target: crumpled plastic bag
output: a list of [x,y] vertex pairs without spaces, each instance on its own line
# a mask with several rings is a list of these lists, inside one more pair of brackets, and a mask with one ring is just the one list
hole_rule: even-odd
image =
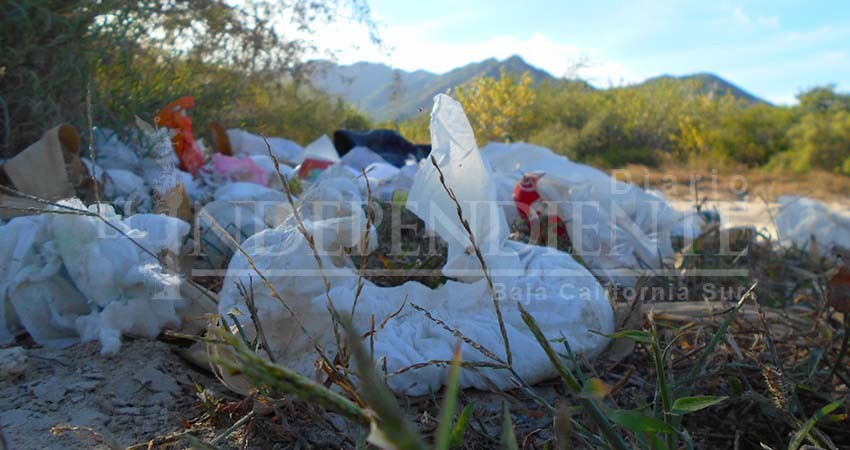
[[244,182],[232,182],[221,186],[214,192],[214,199],[218,201],[227,201],[231,202],[236,201],[270,201],[286,202],[286,197],[285,193],[267,187],[252,183]]
[[286,163],[292,165],[302,162],[304,158],[304,149],[298,144],[293,141],[287,139],[276,137],[268,137],[268,146],[261,136],[238,129],[228,129],[227,133],[234,155],[268,155],[268,148],[270,145],[272,153],[282,164]]
[[246,157],[240,158],[227,156],[216,152],[212,157],[213,166],[216,174],[229,181],[235,181],[252,182],[264,186],[268,186],[269,180],[269,173],[263,168],[256,164],[252,158]]
[[596,168],[574,162],[543,147],[525,143],[506,144],[492,143],[482,148],[482,153],[494,170],[494,176],[499,182],[499,198],[509,215],[516,217],[516,209],[513,205],[513,190],[524,172],[545,172],[538,186],[542,198],[553,203],[559,216],[565,221],[576,254],[582,257],[594,274],[617,284],[633,286],[641,274],[671,266],[675,255],[671,237],[679,233],[689,237],[698,236],[702,221],[697,216],[676,211],[665,200],[647,193],[636,186],[616,180]]
[[[331,285],[330,295],[338,312],[347,316],[352,310],[351,322],[358,336],[371,329],[373,321],[378,325],[368,345],[374,345],[374,358],[392,390],[418,396],[441,389],[447,368],[423,362],[451,360],[458,338],[411,306],[415,304],[505,360],[506,354],[490,290],[478,266],[460,254],[449,254],[462,266],[468,268],[474,281],[448,281],[434,290],[414,280],[397,287],[379,287],[366,280],[355,309],[354,304],[358,273],[346,248],[358,255],[365,242],[366,219],[355,176],[338,165],[329,168],[302,198],[303,225],[313,238]],[[590,331],[613,332],[613,311],[603,288],[588,271],[567,254],[547,247],[532,246],[506,240],[504,213],[499,207],[473,209],[469,216],[478,243],[488,251],[495,249],[493,267],[509,270],[497,277],[502,311],[512,350],[514,371],[531,384],[557,375],[549,360],[524,323],[517,307],[519,301],[535,317],[545,335],[551,339],[566,337],[574,351],[593,357],[607,344],[607,339]],[[244,241],[243,247],[285,300],[288,311],[264,284],[243,255],[237,253],[231,261],[223,285],[219,310],[222,317],[232,313],[249,333],[254,332],[238,285],[252,285],[258,316],[277,362],[317,379],[315,343],[332,356],[336,351],[325,288],[311,247],[292,219],[279,226],[259,233]],[[495,191],[488,168],[478,153],[469,125],[459,104],[443,95],[437,97],[432,119],[434,153],[446,173],[447,181],[463,202],[496,202]],[[461,373],[461,386],[485,389],[495,385],[503,389],[513,385],[509,371],[481,368]],[[418,211],[430,211],[447,223],[439,229],[452,234],[458,224],[454,206],[435,194],[433,206],[420,203]],[[419,201],[442,190],[432,173],[420,171],[414,181]],[[465,343],[462,348],[464,362],[494,362]],[[461,236],[440,233],[445,240],[454,239],[455,252],[464,244]],[[477,175],[472,184],[464,178],[473,171]],[[376,235],[371,235],[369,252],[375,247]],[[502,267],[497,262],[514,261],[511,267]],[[495,219],[478,217],[484,212],[495,215]],[[450,208],[450,215],[440,207]]]
[[97,127],[94,130],[94,147],[97,164],[104,169],[108,170],[117,169],[129,171],[135,173],[141,173],[141,159],[138,153],[131,147],[121,140],[117,132],[107,128]]
[[780,207],[775,219],[780,242],[787,245],[793,245],[799,248],[810,248],[815,244],[823,251],[828,252],[836,248],[850,250],[850,212],[843,213],[831,209],[821,202],[809,198],[792,196],[781,196],[778,200]]
[[327,135],[323,135],[309,144],[304,151],[304,158],[306,159],[310,158],[333,162],[339,162],[341,159],[334,146],[333,143]]
[[[181,280],[178,276],[165,270],[158,260],[131,242],[129,237],[154,254],[176,254],[190,228],[184,221],[162,215],[142,214],[123,219],[108,205],[100,205],[101,216],[127,236],[122,235],[95,217],[67,214],[44,214],[15,219],[0,228],[0,252],[8,257],[0,261],[0,342],[9,343],[19,331],[26,329],[37,343],[48,347],[63,348],[78,342],[100,341],[103,354],[118,352],[122,334],[154,338],[165,326],[177,326],[181,323],[180,311],[187,305],[180,293]],[[73,199],[59,202],[78,209],[87,210],[79,200]],[[87,211],[96,212],[97,205],[91,205]]]
[[[519,265],[517,259],[509,253],[500,252],[501,244],[508,239],[509,228],[501,207],[497,202],[497,184],[491,175],[492,171],[477,147],[473,131],[460,104],[444,94],[435,97],[431,119],[431,132],[432,150],[430,157],[435,159],[445,178],[452,182],[448,186],[454,193],[464,211],[480,250],[491,271],[509,270]],[[419,216],[429,228],[433,229],[448,243],[448,260],[442,272],[447,276],[473,282],[483,277],[481,265],[471,247],[469,236],[458,220],[456,206],[439,180],[439,172],[427,158],[420,167],[410,191],[406,205],[407,209]]]
[[360,172],[373,164],[380,163],[388,164],[386,160],[382,157],[368,148],[366,147],[358,146],[353,148],[341,157],[341,161],[346,165],[358,172]]

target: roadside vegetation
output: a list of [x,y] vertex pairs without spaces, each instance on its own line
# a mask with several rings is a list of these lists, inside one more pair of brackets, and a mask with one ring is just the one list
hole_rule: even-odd
[[[563,80],[532,86],[529,73],[519,77],[503,73],[500,79],[484,77],[455,91],[468,113],[481,145],[491,141],[525,141],[544,146],[578,161],[609,168],[623,167],[629,164],[639,164],[651,167],[689,165],[719,167],[757,168],[802,173],[815,169],[850,176],[850,93],[837,92],[833,86],[817,87],[801,93],[796,106],[778,106],[734,97],[731,93],[720,96],[712,94],[701,79],[681,80],[664,77],[643,85],[595,89],[583,81]],[[428,118],[423,116],[397,124],[386,124],[419,141],[428,140]]]

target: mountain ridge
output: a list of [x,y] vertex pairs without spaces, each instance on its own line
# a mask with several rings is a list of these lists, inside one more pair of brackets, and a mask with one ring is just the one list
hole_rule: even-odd
[[[465,85],[482,76],[498,77],[503,67],[507,74],[519,76],[528,71],[535,83],[558,80],[546,71],[529,64],[519,56],[515,55],[500,61],[494,57],[453,69],[441,74],[423,70],[407,71],[393,68],[383,63],[361,62],[345,65],[340,65],[328,60],[315,60],[310,62],[313,75],[310,79],[317,88],[342,98],[378,121],[401,120],[414,116],[425,110],[429,110],[434,95]],[[724,95],[729,92],[735,97],[751,103],[769,103],[715,74],[704,71],[691,74],[679,76],[664,74],[627,87],[649,86],[662,80],[672,79],[685,81],[695,80],[703,83],[705,92],[714,95]]]

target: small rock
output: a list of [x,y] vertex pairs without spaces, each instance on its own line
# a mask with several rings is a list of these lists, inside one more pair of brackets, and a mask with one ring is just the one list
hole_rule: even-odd
[[28,359],[26,354],[26,350],[21,347],[10,347],[12,348],[0,349],[0,378],[14,378],[24,374],[28,367]]

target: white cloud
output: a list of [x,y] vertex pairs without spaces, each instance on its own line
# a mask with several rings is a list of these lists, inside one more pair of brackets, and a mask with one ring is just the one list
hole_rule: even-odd
[[748,28],[760,27],[769,28],[778,28],[780,25],[779,16],[762,16],[752,17],[745,11],[743,7],[739,5],[734,8],[732,12],[732,21],[738,25]]

